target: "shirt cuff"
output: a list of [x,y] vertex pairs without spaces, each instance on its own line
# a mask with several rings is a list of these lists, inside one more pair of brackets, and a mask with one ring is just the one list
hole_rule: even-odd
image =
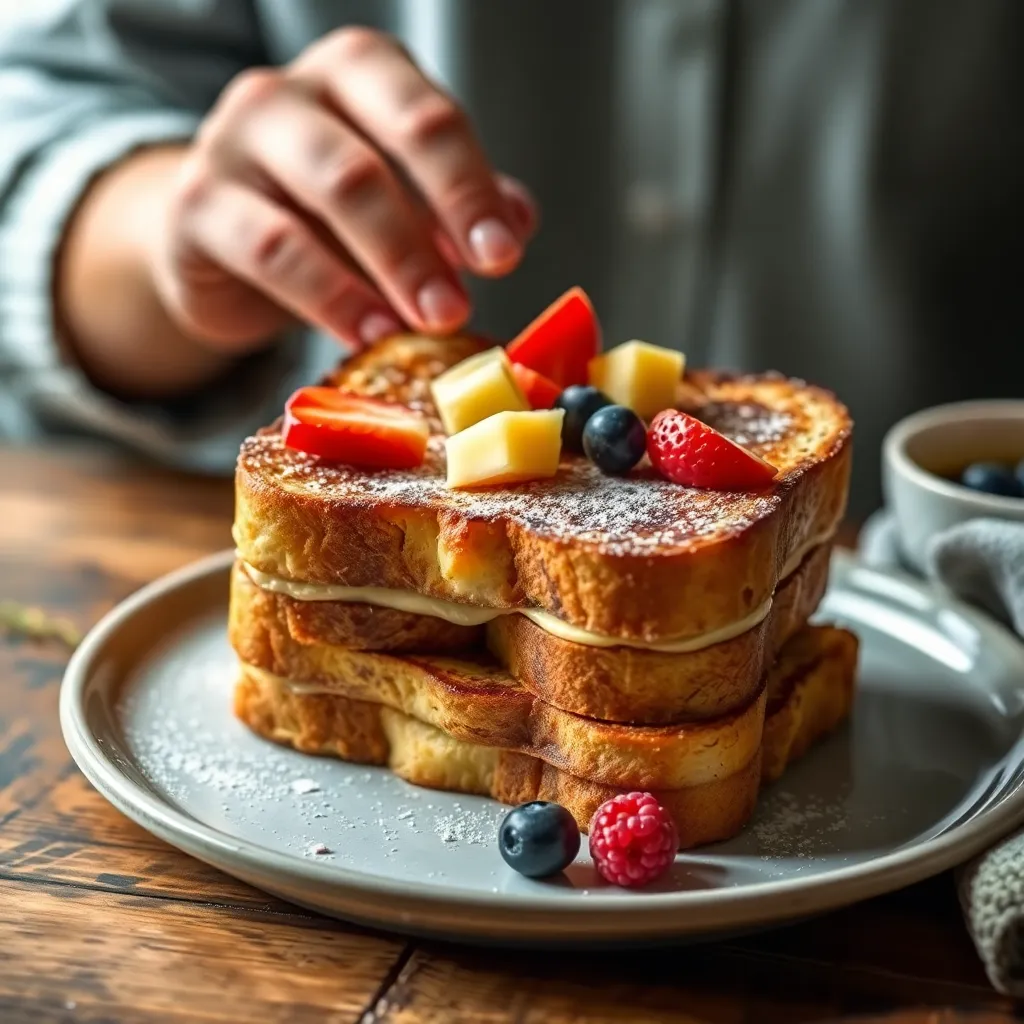
[[95,388],[78,368],[65,362],[57,342],[53,303],[55,259],[65,228],[87,186],[99,173],[140,147],[192,138],[200,118],[180,110],[113,114],[46,148],[21,176],[8,196],[0,237],[0,362],[6,363],[6,376],[11,383],[6,407],[0,394],[0,417],[4,432],[31,437],[59,427],[108,436],[162,461],[211,472],[230,471],[240,438],[277,414],[296,360],[297,337],[246,362],[230,385],[173,406],[122,402]]

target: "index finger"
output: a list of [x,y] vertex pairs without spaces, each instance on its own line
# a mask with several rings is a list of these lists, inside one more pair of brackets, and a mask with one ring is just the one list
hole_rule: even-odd
[[313,77],[346,118],[397,162],[425,199],[462,254],[469,268],[494,277],[508,272],[521,260],[522,248],[514,212],[496,182],[495,174],[462,108],[436,84],[430,81],[394,39],[370,29],[343,29],[315,47],[296,64],[296,74]]

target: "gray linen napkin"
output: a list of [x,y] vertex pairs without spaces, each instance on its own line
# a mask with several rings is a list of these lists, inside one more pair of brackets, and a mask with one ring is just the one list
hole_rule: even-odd
[[[1017,998],[1024,997],[1024,829],[1007,837],[957,871],[958,891],[967,925],[992,985],[1001,993]],[[933,537],[927,553],[926,575],[962,599],[986,610],[1024,636],[1024,524],[981,518],[958,526]],[[884,511],[869,521],[862,533],[860,555],[865,564],[906,569],[901,559],[893,520]]]

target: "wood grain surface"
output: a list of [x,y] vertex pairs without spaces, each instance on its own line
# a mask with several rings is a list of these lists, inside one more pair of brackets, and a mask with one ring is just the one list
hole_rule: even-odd
[[[726,943],[614,954],[514,953],[403,940],[327,920],[263,894],[163,844],[115,812],[85,783],[63,747],[57,719],[58,685],[68,653],[59,642],[0,635],[0,1023],[45,1022],[392,1022],[396,1024],[670,1021],[676,1024],[767,1024],[842,1020],[851,1024],[999,1024],[1016,1019],[1013,1004],[990,989],[963,926],[949,876],[794,927]],[[208,552],[228,546],[232,504],[230,482],[172,474],[102,448],[0,449],[0,599],[35,606],[85,628],[139,585]]]

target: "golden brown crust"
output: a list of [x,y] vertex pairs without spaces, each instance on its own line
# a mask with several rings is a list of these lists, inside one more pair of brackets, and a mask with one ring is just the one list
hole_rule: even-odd
[[769,676],[769,699],[763,738],[763,778],[766,783],[779,779],[787,765],[802,756],[818,738],[831,732],[850,714],[855,694],[855,674],[859,645],[857,637],[846,630],[829,627],[815,627],[798,633],[783,651]]
[[230,639],[242,662],[312,696],[341,695],[359,701],[373,701],[412,716],[456,738],[479,744],[526,752],[568,772],[606,784],[645,789],[682,787],[730,775],[748,762],[760,746],[766,697],[763,685],[746,706],[714,720],[671,726],[634,726],[598,721],[571,714],[539,700],[493,662],[362,652],[338,646],[296,643],[273,613],[273,596],[255,588],[242,571],[235,569],[230,616]]
[[[684,488],[655,478],[650,469],[640,468],[626,479],[604,477],[584,459],[567,456],[556,479],[512,488],[454,492],[443,485],[443,445],[433,437],[426,465],[419,471],[369,473],[327,464],[285,448],[272,430],[243,444],[236,476],[236,543],[246,561],[264,572],[301,581],[410,588],[434,596],[492,607],[537,606],[591,631],[642,639],[698,634],[742,618],[774,591],[785,562],[801,547],[833,533],[845,508],[850,456],[850,422],[846,410],[827,392],[776,376],[738,377],[697,373],[687,378],[707,399],[698,412],[781,468],[777,483],[764,494],[728,494]],[[411,402],[430,412],[427,379],[466,354],[472,343],[403,338],[382,343],[338,371],[335,382],[353,389]]]
[[[466,742],[394,709],[344,696],[294,693],[280,680],[244,666],[235,693],[235,713],[258,734],[310,754],[328,754],[359,763],[386,765],[409,782],[434,788],[488,795],[511,805],[533,799],[552,799],[569,808],[584,832],[596,807],[621,789],[581,778],[529,755]],[[839,723],[848,712],[852,698],[857,643],[850,633],[828,627],[808,627],[782,652],[782,671],[769,679],[774,711],[766,720],[762,744],[749,761],[730,775],[694,786],[657,790],[656,795],[674,817],[684,848],[726,839],[740,830],[752,813],[761,779],[763,757],[765,782],[778,777],[784,767]]]
[[[602,720],[654,725],[712,718],[749,704],[760,688],[764,674],[784,643],[803,626],[817,607],[828,580],[829,545],[817,547],[779,587],[768,616],[758,626],[733,639],[691,653],[669,654],[624,647],[603,648],[583,646],[554,637],[521,615],[504,616],[486,626],[491,652],[523,685],[541,699],[565,711]],[[277,627],[302,644],[319,643],[343,645],[356,650],[428,653],[471,651],[482,646],[485,627],[461,627],[427,616],[335,601],[299,601],[283,595],[263,592],[259,600],[260,615],[277,621]],[[238,604],[257,601],[256,585],[236,568],[234,599]]]
[[355,650],[430,653],[467,651],[482,647],[483,628],[459,625],[438,618],[365,604],[338,602],[298,601],[281,595],[273,595],[276,614],[283,622],[291,636],[300,643],[321,643],[345,646]]
[[761,624],[732,639],[693,652],[670,654],[625,647],[604,648],[588,647],[557,638],[521,615],[505,616],[487,625],[489,647],[501,663],[534,694],[559,708],[588,717],[641,724],[668,724],[723,715],[749,702],[759,689],[765,672],[785,642],[803,627],[821,600],[828,579],[829,545],[814,550],[776,592],[771,610]]
[[[510,805],[540,799],[558,801],[572,813],[584,833],[597,806],[623,790],[581,779],[526,754],[481,747],[451,738],[440,731],[387,708],[342,697],[296,696],[266,678],[243,670],[234,697],[236,715],[258,734],[306,753],[331,755],[356,763],[389,766],[395,774],[413,784],[435,789],[488,796]],[[683,849],[729,838],[743,827],[753,810],[759,786],[760,752],[745,767],[728,777],[685,789],[657,791],[656,795],[676,821]]]

